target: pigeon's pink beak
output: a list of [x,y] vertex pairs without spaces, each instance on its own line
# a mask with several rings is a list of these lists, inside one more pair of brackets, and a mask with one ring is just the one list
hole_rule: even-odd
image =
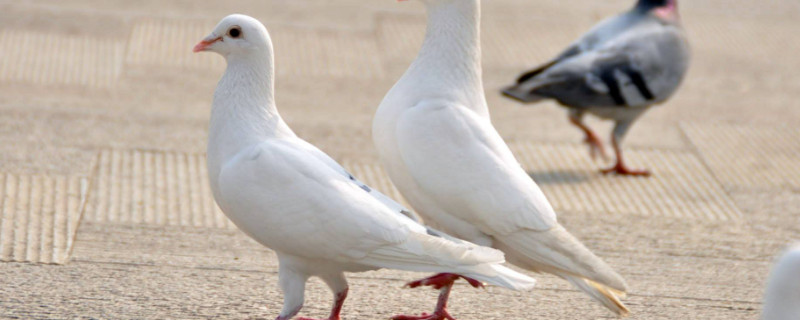
[[211,38],[211,36],[210,36],[201,41],[193,48],[193,52],[195,52],[195,53],[208,50],[208,48],[216,42],[222,40],[222,37]]

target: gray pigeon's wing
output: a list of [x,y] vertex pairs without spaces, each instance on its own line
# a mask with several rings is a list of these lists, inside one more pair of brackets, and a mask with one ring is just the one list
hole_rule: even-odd
[[586,33],[579,38],[560,54],[550,61],[531,70],[524,73],[518,77],[517,83],[521,83],[539,74],[558,63],[567,59],[588,51],[594,50],[598,47],[614,37],[621,32],[630,27],[631,24],[635,23],[640,16],[632,12],[626,12],[626,13],[603,20]]
[[573,57],[581,53],[580,47],[576,44],[572,44],[568,49],[563,52],[558,56],[552,60],[531,70],[524,73],[517,78],[517,83],[522,83],[540,74],[551,67],[564,60],[568,58]]
[[597,49],[585,52],[558,62],[534,76],[506,90],[506,94],[524,101],[532,101],[526,97],[540,97],[553,98],[568,106],[580,107],[643,106],[663,101],[673,93],[682,79],[688,64],[688,48],[679,27],[648,19],[637,24],[613,40],[609,40]]

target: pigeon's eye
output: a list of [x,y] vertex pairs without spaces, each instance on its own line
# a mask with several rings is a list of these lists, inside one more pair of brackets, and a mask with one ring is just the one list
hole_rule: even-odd
[[235,28],[231,28],[228,33],[231,38],[239,38],[241,35],[241,29],[238,27],[233,27]]

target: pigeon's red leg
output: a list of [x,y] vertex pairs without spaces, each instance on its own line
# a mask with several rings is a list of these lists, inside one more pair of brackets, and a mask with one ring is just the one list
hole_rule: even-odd
[[428,278],[408,283],[406,286],[411,288],[415,288],[421,286],[431,286],[436,289],[440,290],[436,308],[432,314],[423,313],[421,316],[412,316],[400,315],[392,317],[393,320],[456,320],[445,310],[451,289],[454,283],[458,278],[462,278],[467,281],[470,285],[476,288],[482,287],[485,285],[477,280],[454,274],[442,273]]
[[604,174],[615,173],[620,175],[641,176],[649,176],[652,174],[647,170],[633,170],[628,168],[624,163],[622,155],[622,150],[615,137],[612,137],[612,142],[615,152],[617,160],[615,165],[611,168],[600,170]]
[[[343,291],[336,293],[336,296],[333,308],[332,309],[329,318],[323,320],[341,320],[340,314],[342,309],[343,305],[348,293],[348,289],[346,287]],[[318,319],[305,318],[301,317],[296,320],[316,320]]]
[[583,141],[589,145],[591,158],[596,159],[597,155],[600,155],[603,160],[609,159],[606,153],[602,142],[596,134],[587,126],[582,122],[580,118],[570,115],[569,119],[571,123],[581,129],[585,133],[586,137]]
[[302,306],[297,308],[289,314],[284,316],[279,316],[274,320],[289,320],[292,318],[301,310]]

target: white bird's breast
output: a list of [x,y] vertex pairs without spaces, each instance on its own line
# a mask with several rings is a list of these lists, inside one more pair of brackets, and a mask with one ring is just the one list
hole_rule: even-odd
[[[247,234],[259,242],[274,249],[274,245],[277,241],[269,235],[275,235],[280,227],[280,218],[276,213],[281,208],[269,207],[256,207],[260,203],[277,203],[274,198],[275,194],[274,190],[286,181],[271,180],[251,181],[257,177],[263,176],[270,168],[252,166],[249,170],[241,168],[249,165],[247,162],[255,158],[268,155],[263,154],[254,146],[244,149],[221,165],[217,172],[218,176],[212,179],[212,191],[220,208],[233,223]],[[254,171],[251,176],[243,176],[238,172]],[[256,183],[262,187],[258,189],[249,188]],[[255,198],[260,200],[255,202],[251,200]]]

